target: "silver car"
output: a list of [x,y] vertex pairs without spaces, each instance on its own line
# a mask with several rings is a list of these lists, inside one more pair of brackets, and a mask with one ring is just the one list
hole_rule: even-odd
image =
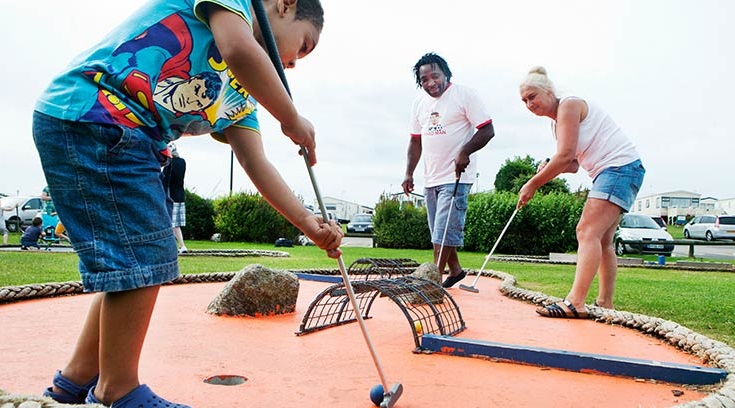
[[[660,227],[650,216],[641,214],[633,214],[627,213],[622,216],[614,237],[615,252],[619,256],[629,253],[641,253],[662,254],[670,257],[674,249],[673,238],[665,229]],[[639,243],[624,243],[624,241],[639,241]]]
[[705,239],[709,241],[716,239],[731,239],[735,240],[735,215],[700,215],[694,217],[690,222],[685,225],[683,231],[685,238],[690,239]]

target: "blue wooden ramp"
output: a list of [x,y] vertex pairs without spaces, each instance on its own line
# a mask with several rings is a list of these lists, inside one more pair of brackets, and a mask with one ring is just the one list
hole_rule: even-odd
[[617,376],[649,379],[679,384],[701,385],[718,383],[726,378],[727,372],[721,369],[649,360],[549,349],[506,344],[486,341],[427,334],[422,337],[421,349],[449,355],[493,359],[580,372],[594,372]]

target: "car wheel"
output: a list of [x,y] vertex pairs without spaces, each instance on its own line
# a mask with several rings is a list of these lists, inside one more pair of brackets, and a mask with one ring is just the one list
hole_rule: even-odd
[[671,257],[672,255],[672,253],[671,252],[667,253],[661,254],[667,257]]
[[691,239],[690,234],[688,230],[684,230],[684,236],[686,239],[690,239],[690,237]]
[[20,221],[19,219],[15,217],[10,217],[6,222],[6,229],[10,232],[16,232],[20,231]]
[[615,244],[615,249],[616,255],[621,256],[625,254],[625,244],[623,244],[619,239]]
[[707,241],[711,241],[713,240],[713,236],[711,232],[712,231],[707,231],[705,235],[705,237]]

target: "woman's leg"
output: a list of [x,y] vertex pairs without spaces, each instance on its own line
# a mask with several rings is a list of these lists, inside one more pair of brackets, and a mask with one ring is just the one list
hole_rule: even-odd
[[[574,283],[566,299],[578,310],[584,310],[586,298],[595,275],[602,262],[603,256],[603,241],[610,247],[612,238],[608,236],[611,230],[614,234],[615,227],[619,220],[621,211],[620,207],[608,201],[594,198],[588,198],[576,230],[578,242],[577,262]],[[614,280],[615,276],[608,270],[605,278]],[[606,255],[604,267],[609,268],[610,259]]]
[[617,256],[615,252],[613,243],[615,231],[619,220],[604,234],[601,246],[602,252],[600,265],[598,270],[599,274],[599,292],[596,301],[597,305],[605,308],[614,309],[614,300],[615,285],[617,270]]

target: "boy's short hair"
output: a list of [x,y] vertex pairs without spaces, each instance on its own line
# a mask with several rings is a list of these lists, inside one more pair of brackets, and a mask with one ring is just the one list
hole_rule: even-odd
[[305,20],[311,22],[321,34],[324,22],[324,12],[320,0],[298,0],[295,18],[297,20]]
[[40,217],[34,217],[32,221],[32,225],[37,227],[41,225],[42,225],[43,221],[44,220]]

